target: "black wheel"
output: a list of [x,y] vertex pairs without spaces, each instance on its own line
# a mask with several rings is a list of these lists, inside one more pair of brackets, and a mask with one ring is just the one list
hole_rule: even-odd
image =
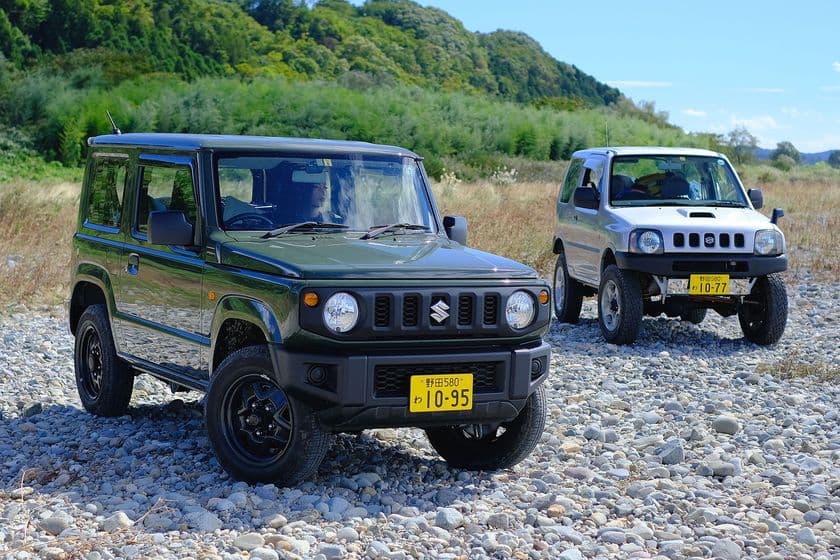
[[577,323],[579,320],[583,297],[583,286],[569,275],[565,255],[562,251],[558,255],[555,267],[554,277],[553,298],[555,315],[560,322],[569,323]]
[[738,315],[740,325],[746,339],[760,345],[770,345],[776,343],[781,337],[785,329],[788,311],[788,303],[787,296],[783,281],[779,275],[772,274],[757,279],[749,296],[746,296],[739,306]]
[[76,332],[74,360],[75,377],[78,391],[82,404],[87,411],[100,416],[119,416],[126,412],[132,394],[134,377],[130,367],[117,356],[106,306],[99,304],[90,306],[83,313],[79,321]]
[[254,346],[241,349],[233,353],[222,362],[211,381],[205,404],[205,417],[210,441],[222,467],[235,478],[248,482],[270,482],[291,486],[315,474],[329,446],[331,436],[323,431],[313,411],[303,403],[291,397],[276,383],[272,362],[265,347]]
[[680,314],[681,319],[696,325],[699,325],[705,318],[707,313],[707,309],[703,308],[696,308],[684,312]]
[[635,272],[623,270],[614,265],[610,265],[603,272],[599,288],[598,299],[598,308],[599,324],[604,338],[609,342],[615,344],[628,344],[633,342],[637,337],[641,328],[643,313],[643,302],[640,284]]
[[516,418],[508,422],[503,423],[495,429],[481,425],[457,426],[425,429],[428,439],[433,448],[453,467],[474,470],[493,470],[510,468],[524,459],[533,451],[544,430],[546,415],[546,401],[544,389],[541,385],[529,398],[525,406]]

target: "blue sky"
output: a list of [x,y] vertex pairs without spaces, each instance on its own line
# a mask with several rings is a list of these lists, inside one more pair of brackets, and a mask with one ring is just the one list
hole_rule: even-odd
[[725,133],[738,126],[746,126],[763,147],[773,148],[778,141],[789,140],[803,153],[840,148],[840,2],[833,0],[803,0],[799,2],[740,0],[691,2],[668,0],[637,2],[602,0],[598,2],[534,0],[419,0],[422,5],[439,7],[463,22],[468,31],[490,32],[499,29],[524,31],[537,40],[554,58],[574,65],[599,80],[615,86],[632,99],[654,101],[658,110],[668,111],[671,122],[687,130]]

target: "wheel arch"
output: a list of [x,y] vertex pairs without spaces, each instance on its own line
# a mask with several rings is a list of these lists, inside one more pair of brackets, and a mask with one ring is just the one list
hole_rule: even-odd
[[211,342],[209,372],[211,376],[218,365],[231,353],[244,347],[262,344],[282,344],[282,337],[279,323],[270,307],[263,302],[253,298],[242,296],[228,296],[220,300],[216,307],[211,325]]
[[562,252],[564,252],[564,245],[562,239],[558,237],[557,236],[554,240],[553,249],[553,254],[558,255]]
[[89,263],[84,263],[79,265],[74,275],[74,282],[68,307],[68,320],[71,333],[75,335],[79,320],[87,307],[97,304],[104,304],[108,310],[109,317],[111,316],[114,304],[113,295],[113,288],[109,273],[102,267]]

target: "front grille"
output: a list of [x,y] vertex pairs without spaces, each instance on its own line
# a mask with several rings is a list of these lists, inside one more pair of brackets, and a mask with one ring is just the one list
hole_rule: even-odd
[[[716,233],[688,233],[688,246],[692,248],[698,248],[702,247],[709,248],[729,248],[733,246],[733,238],[735,248],[744,248],[745,244],[743,233],[737,233],[733,235],[726,233],[714,234]],[[672,234],[672,243],[674,248],[682,248],[686,247],[686,234],[681,232]]]
[[413,327],[417,326],[419,322],[419,313],[420,299],[419,295],[412,294],[405,296],[403,304],[402,322],[404,326]]
[[504,371],[503,362],[467,362],[463,363],[435,364],[379,365],[374,368],[374,395],[379,398],[390,397],[408,397],[410,377],[414,375],[473,373],[473,391],[477,394],[497,392],[502,390],[502,376]]
[[473,320],[474,297],[469,294],[463,294],[459,296],[458,303],[458,325],[464,326],[472,324]]
[[498,321],[498,310],[499,304],[497,295],[492,294],[490,295],[486,295],[484,299],[483,320],[483,325],[495,325]]
[[381,295],[375,297],[374,324],[377,327],[386,327],[390,325],[391,302],[391,298],[386,295]]

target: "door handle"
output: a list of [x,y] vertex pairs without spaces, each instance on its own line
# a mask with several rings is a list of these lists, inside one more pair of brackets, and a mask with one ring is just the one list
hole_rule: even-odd
[[128,257],[128,263],[125,269],[126,272],[132,275],[136,275],[138,273],[140,258],[139,254],[135,253],[131,253]]

